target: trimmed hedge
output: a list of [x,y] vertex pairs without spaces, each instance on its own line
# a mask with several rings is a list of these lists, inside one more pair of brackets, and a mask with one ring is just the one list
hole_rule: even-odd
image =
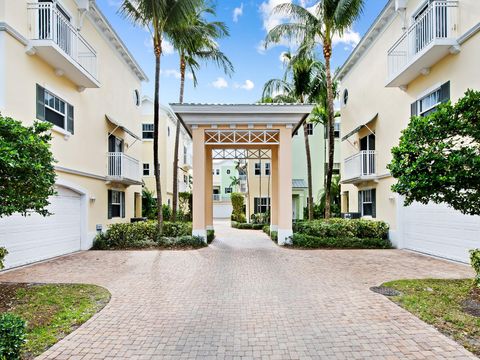
[[293,229],[294,233],[309,235],[324,238],[361,238],[359,239],[372,238],[387,239],[389,227],[385,222],[380,221],[357,219],[331,219],[327,220],[319,220],[299,222],[294,224]]
[[237,229],[246,230],[262,230],[265,225],[263,224],[244,223],[241,223],[233,221],[232,220],[231,225],[232,227]]
[[215,231],[213,230],[207,230],[207,244],[208,244],[212,243],[215,238]]
[[206,245],[202,237],[198,236],[186,235],[187,236],[173,237],[161,237],[157,244],[157,246],[165,248],[201,248],[206,246]]
[[391,249],[391,243],[388,239],[374,238],[339,237],[332,238],[324,237],[317,237],[298,233],[293,235],[292,240],[292,246],[295,247],[315,249],[322,248],[358,249]]
[[[110,250],[133,249],[140,249],[163,246],[158,238],[156,223],[155,221],[149,221],[145,222],[129,223],[114,224],[109,227],[106,232],[97,235],[94,241],[92,249],[97,250]],[[191,224],[178,222],[174,223],[169,222],[165,222],[162,238],[177,238],[191,236],[192,228]]]
[[278,232],[276,231],[270,231],[270,226],[268,225],[264,225],[263,229],[262,227],[263,232],[267,234],[271,239],[272,241],[277,242],[278,240]]
[[10,313],[0,314],[0,359],[16,360],[21,358],[22,347],[26,341],[26,322],[17,315]]

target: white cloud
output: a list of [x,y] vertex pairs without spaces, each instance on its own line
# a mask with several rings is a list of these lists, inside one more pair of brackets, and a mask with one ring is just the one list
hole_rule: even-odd
[[348,29],[348,30],[344,32],[344,34],[340,37],[337,35],[334,36],[333,41],[333,46],[337,45],[342,43],[352,47],[352,48],[356,46],[360,41],[361,39],[361,35],[357,32],[352,29]]
[[[167,77],[172,77],[176,79],[180,79],[181,77],[181,75],[179,71],[174,69],[161,69],[160,72],[162,76]],[[193,80],[193,74],[191,73],[187,73],[186,76],[187,79],[192,80]]]
[[238,22],[240,16],[241,17],[243,14],[243,9],[244,5],[242,2],[240,6],[235,8],[233,12],[233,20],[234,22]]
[[220,77],[215,80],[215,81],[210,84],[217,89],[228,88],[228,83],[224,78]]
[[108,0],[107,2],[109,6],[115,7],[119,8],[123,1],[121,0]]
[[264,29],[268,32],[276,26],[288,19],[289,18],[285,16],[280,14],[273,14],[272,12],[275,7],[281,4],[286,3],[292,3],[292,0],[266,0],[259,5],[260,12],[262,16]]
[[250,80],[246,80],[243,84],[235,84],[234,87],[238,89],[243,89],[248,91],[253,90],[255,86],[254,82]]
[[282,51],[279,57],[279,61],[283,64],[288,63],[288,58],[286,57],[287,53],[287,52],[284,51],[283,53]]
[[[162,45],[162,55],[171,55],[173,54],[175,50],[172,44],[168,41],[167,40],[163,40]],[[152,39],[149,35],[144,41],[144,45],[149,51],[149,52],[153,53],[153,41]]]

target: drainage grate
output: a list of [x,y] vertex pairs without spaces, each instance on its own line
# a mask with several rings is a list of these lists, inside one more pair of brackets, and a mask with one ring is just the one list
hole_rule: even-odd
[[376,293],[386,296],[397,296],[401,295],[401,292],[391,288],[383,286],[378,286],[374,287],[371,287],[370,290]]

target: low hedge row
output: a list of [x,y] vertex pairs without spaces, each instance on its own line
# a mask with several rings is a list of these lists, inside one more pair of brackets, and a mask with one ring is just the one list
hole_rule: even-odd
[[262,230],[265,225],[263,224],[244,223],[243,223],[232,221],[231,224],[232,227],[237,229],[246,230]]
[[265,233],[270,237],[272,241],[277,242],[278,240],[278,232],[274,231],[270,231],[270,226],[268,225],[264,225],[262,229],[264,233]]
[[208,244],[212,243],[215,238],[215,231],[213,230],[207,230],[207,242]]
[[322,248],[354,249],[387,249],[391,248],[391,244],[389,240],[380,238],[368,238],[346,237],[319,237],[297,233],[292,236],[292,246],[294,247],[315,249]]
[[325,238],[355,238],[366,239],[370,238],[383,239],[387,239],[389,227],[385,222],[380,221],[357,219],[331,219],[327,220],[322,220],[306,221],[295,223],[293,227],[294,233],[309,235],[311,236]]

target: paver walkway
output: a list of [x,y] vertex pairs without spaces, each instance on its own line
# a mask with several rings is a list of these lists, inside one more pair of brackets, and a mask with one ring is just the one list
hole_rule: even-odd
[[369,287],[394,279],[432,277],[436,278],[473,276],[468,267],[397,250],[377,251],[301,251],[278,248],[262,232],[230,229],[225,222],[216,226],[218,238],[210,247],[197,251],[84,252],[0,275],[0,281],[93,283],[109,288],[113,298],[105,309],[39,358],[46,359],[128,359],[209,358],[326,359],[465,359],[474,357],[460,346],[380,295],[370,292]]

